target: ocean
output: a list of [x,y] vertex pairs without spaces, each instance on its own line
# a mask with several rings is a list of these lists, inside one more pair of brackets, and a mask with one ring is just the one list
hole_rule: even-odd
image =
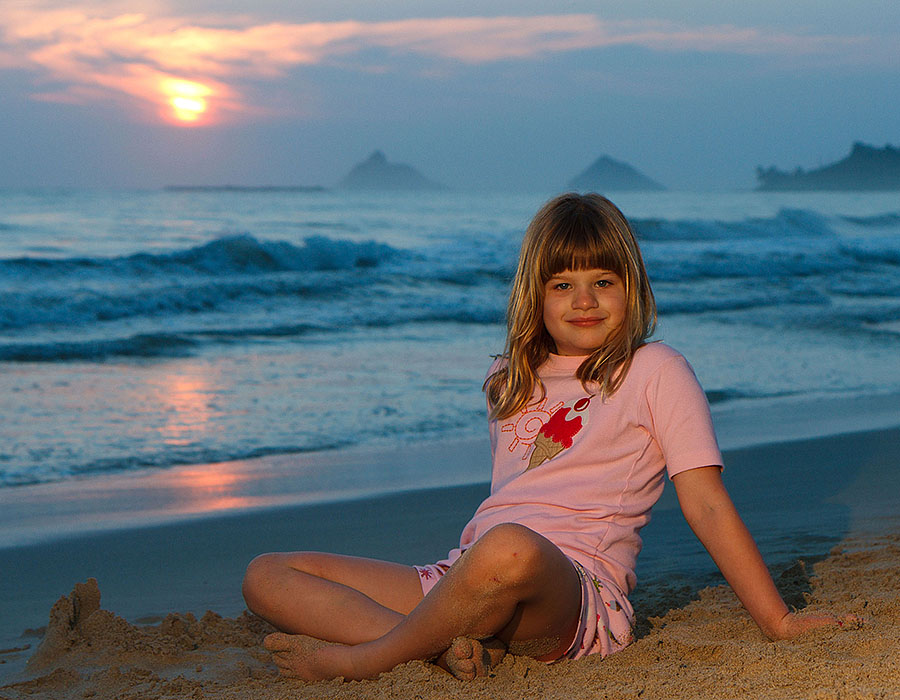
[[[466,193],[358,193],[334,191],[48,191],[0,191],[0,488],[125,472],[361,445],[392,448],[420,440],[467,438],[485,432],[482,380],[493,355],[502,351],[506,297],[524,227],[548,194]],[[713,406],[788,396],[827,397],[880,395],[900,392],[900,203],[895,193],[662,193],[613,195],[636,229],[661,312],[657,335],[689,357]]]

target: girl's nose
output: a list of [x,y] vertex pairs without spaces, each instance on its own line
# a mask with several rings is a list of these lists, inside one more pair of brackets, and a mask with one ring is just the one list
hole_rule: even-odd
[[588,289],[576,291],[577,292],[573,300],[573,308],[578,309],[587,309],[594,308],[598,305],[596,297],[592,290]]

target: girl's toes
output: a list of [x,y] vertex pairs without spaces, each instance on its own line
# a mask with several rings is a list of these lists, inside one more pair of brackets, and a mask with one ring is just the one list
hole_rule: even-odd
[[[446,670],[459,680],[469,680],[487,675],[495,662],[501,660],[506,648],[499,641],[491,639],[484,642],[466,637],[457,637],[438,660],[438,665]],[[498,653],[501,647],[503,653]]]

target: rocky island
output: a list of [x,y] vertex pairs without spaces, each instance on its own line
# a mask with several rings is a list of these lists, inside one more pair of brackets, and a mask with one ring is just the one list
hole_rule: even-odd
[[792,172],[781,171],[773,166],[767,169],[757,167],[758,191],[802,191],[825,190],[874,191],[887,191],[900,189],[900,149],[889,145],[880,149],[856,141],[853,145],[850,155],[839,161],[810,171],[805,171],[799,167]]
[[626,163],[618,161],[604,155],[595,160],[592,164],[569,182],[567,188],[578,191],[594,191],[598,192],[613,191],[662,191],[666,188],[656,182]]
[[396,191],[401,190],[441,190],[443,186],[429,179],[409,165],[398,163],[390,163],[382,151],[376,149],[366,160],[359,163],[339,182],[338,187],[343,189]]

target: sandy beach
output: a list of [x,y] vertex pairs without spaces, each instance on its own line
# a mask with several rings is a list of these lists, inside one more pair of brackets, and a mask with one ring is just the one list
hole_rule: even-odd
[[[900,486],[897,453],[900,429],[884,428],[743,447],[739,433],[726,428],[726,482],[758,542],[788,603],[795,607],[858,615],[865,623],[822,631],[792,642],[768,642],[741,608],[683,522],[669,488],[643,533],[646,545],[638,570],[640,583],[633,597],[638,617],[638,641],[614,657],[546,666],[523,658],[507,658],[491,678],[464,685],[424,662],[412,662],[369,682],[308,684],[280,680],[259,644],[267,625],[243,612],[238,588],[245,564],[258,552],[299,548],[320,549],[412,562],[426,562],[442,556],[487,490],[487,484],[462,484],[314,504],[272,505],[202,514],[133,527],[100,526],[63,538],[46,539],[21,530],[18,545],[0,549],[0,616],[4,646],[0,652],[0,698],[231,698],[336,698],[571,697],[574,691],[587,697],[668,698],[678,697],[867,698],[900,697],[900,515],[896,507]],[[90,488],[75,482],[67,508],[81,513],[97,506],[88,496]],[[158,479],[159,475],[129,475],[132,486]],[[273,470],[255,463],[242,466],[242,474]],[[344,455],[346,468],[367,455]],[[463,454],[476,454],[485,447],[473,442]],[[38,497],[23,488],[19,501]]]
[[593,658],[547,666],[526,658],[507,656],[490,677],[463,684],[426,662],[411,662],[368,682],[301,683],[278,678],[258,645],[266,626],[246,615],[228,620],[209,612],[201,618],[173,613],[155,625],[133,625],[101,608],[95,581],[80,585],[52,608],[50,629],[30,665],[32,679],[0,688],[0,698],[181,698],[346,698],[567,698],[573,695],[595,698],[707,698],[740,697],[795,698],[900,698],[900,664],[896,652],[900,639],[900,603],[896,597],[900,574],[900,534],[849,538],[809,571],[800,565],[781,576],[777,582],[787,597],[813,607],[853,612],[865,623],[821,631],[795,641],[771,643],[764,638],[726,586],[703,589],[695,602],[650,620],[651,629],[627,649],[604,660]]

